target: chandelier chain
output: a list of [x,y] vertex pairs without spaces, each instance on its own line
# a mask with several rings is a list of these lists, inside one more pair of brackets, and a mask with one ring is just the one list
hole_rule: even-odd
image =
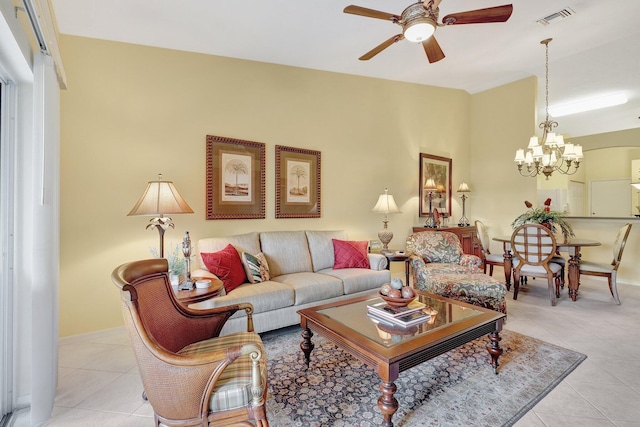
[[549,103],[549,48],[548,44],[552,39],[547,39],[545,45],[545,106],[546,120],[549,121],[549,107],[548,109]]

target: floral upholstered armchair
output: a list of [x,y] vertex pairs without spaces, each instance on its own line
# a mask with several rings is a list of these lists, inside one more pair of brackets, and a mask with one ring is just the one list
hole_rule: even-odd
[[448,232],[439,232],[423,231],[411,235],[407,238],[405,251],[413,258],[419,258],[423,260],[426,268],[438,273],[476,273],[482,265],[482,261],[479,257],[474,255],[464,254],[459,239],[455,234]]
[[478,256],[464,254],[458,238],[455,234],[447,232],[432,232],[428,231],[411,234],[407,239],[405,251],[410,255],[410,263],[413,279],[414,287],[419,290],[439,295],[460,301],[506,313],[506,286],[492,277],[482,273],[481,267],[482,261]]

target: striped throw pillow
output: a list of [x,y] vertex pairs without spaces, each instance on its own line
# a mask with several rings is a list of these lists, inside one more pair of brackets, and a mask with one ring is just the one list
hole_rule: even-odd
[[242,261],[248,280],[252,283],[258,283],[270,280],[270,276],[269,267],[265,256],[261,252],[255,255],[250,254],[246,252],[242,252]]

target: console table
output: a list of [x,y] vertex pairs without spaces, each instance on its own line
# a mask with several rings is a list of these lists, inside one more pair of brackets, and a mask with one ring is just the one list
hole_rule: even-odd
[[463,251],[466,254],[475,255],[483,259],[482,248],[478,238],[476,226],[470,226],[460,227],[454,226],[452,227],[426,228],[427,227],[413,227],[413,232],[431,231],[434,232],[445,231],[453,233],[457,235],[461,243]]

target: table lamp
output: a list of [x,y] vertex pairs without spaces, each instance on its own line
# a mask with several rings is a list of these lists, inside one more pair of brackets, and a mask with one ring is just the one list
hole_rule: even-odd
[[383,225],[383,229],[379,231],[378,236],[383,245],[382,252],[389,252],[388,245],[393,237],[392,231],[388,229],[388,214],[393,213],[401,213],[394,200],[393,196],[388,194],[388,189],[385,187],[385,194],[380,195],[376,205],[373,207],[372,212],[384,214]]
[[159,231],[160,245],[160,257],[164,258],[164,233],[168,227],[175,227],[171,218],[163,216],[166,214],[176,214],[193,213],[192,209],[180,195],[174,185],[173,182],[162,180],[162,174],[158,174],[158,181],[149,181],[147,187],[138,201],[127,216],[140,215],[148,215],[153,216],[146,228],[155,228]]
[[426,193],[427,193],[427,197],[429,201],[429,214],[424,227],[431,228],[437,228],[436,220],[435,220],[432,208],[433,193],[437,191],[437,187],[433,178],[428,178],[423,188]]
[[468,185],[464,180],[459,186],[457,190],[458,193],[462,193],[461,197],[462,201],[462,216],[458,224],[460,227],[469,226],[469,221],[466,217],[465,212],[465,202],[467,197],[468,197],[465,193],[470,191]]

